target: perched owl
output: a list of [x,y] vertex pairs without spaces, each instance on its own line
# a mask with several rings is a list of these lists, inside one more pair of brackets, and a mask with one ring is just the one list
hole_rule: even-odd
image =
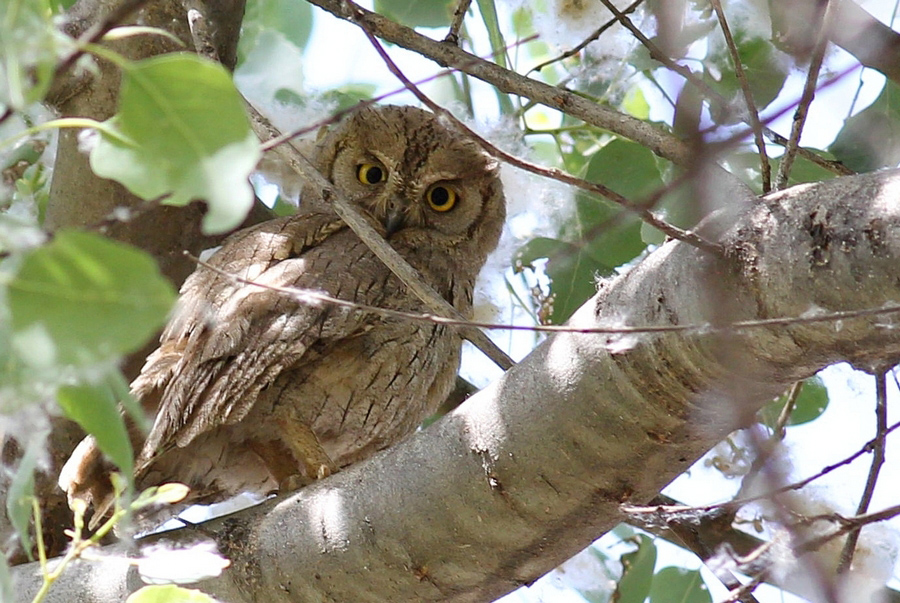
[[[214,502],[244,491],[267,492],[320,477],[390,446],[414,430],[449,394],[458,368],[461,341],[454,331],[438,325],[384,317],[327,303],[302,302],[282,292],[241,283],[201,266],[184,282],[176,312],[131,388],[137,400],[158,412],[146,441],[138,438],[135,477],[138,488],[176,481],[190,485],[192,502]],[[465,315],[471,310],[475,278],[498,241],[506,212],[497,163],[473,142],[442,125],[434,115],[409,106],[361,109],[319,138],[313,161],[324,176],[359,209],[382,235],[445,299]],[[208,262],[223,271],[261,284],[309,289],[369,306],[419,312],[425,308],[349,228],[331,210],[301,210],[300,214],[263,223],[231,235]],[[110,499],[109,467],[90,437],[80,444],[60,474],[60,485],[70,497],[90,501],[101,512]]]

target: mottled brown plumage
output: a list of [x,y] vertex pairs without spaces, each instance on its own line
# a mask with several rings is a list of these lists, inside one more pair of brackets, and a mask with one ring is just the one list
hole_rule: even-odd
[[[137,456],[135,478],[140,488],[176,480],[192,487],[192,501],[211,502],[245,491],[265,492],[318,477],[384,449],[412,431],[449,393],[458,367],[460,340],[453,331],[436,325],[382,317],[329,304],[306,304],[279,292],[239,283],[202,266],[185,282],[175,314],[131,389],[145,407],[158,408],[156,419]],[[317,143],[314,164],[351,201],[358,205],[387,240],[439,292],[464,314],[471,310],[474,281],[489,252],[496,246],[506,212],[496,163],[475,145],[442,125],[431,113],[408,107],[363,109],[328,131]],[[372,306],[417,311],[425,309],[344,223],[330,210],[317,210],[260,224],[231,235],[209,262],[218,269],[261,283],[318,290],[332,296]],[[108,467],[90,438],[83,441],[62,472],[60,483],[71,498],[84,498],[99,508],[109,497]]]

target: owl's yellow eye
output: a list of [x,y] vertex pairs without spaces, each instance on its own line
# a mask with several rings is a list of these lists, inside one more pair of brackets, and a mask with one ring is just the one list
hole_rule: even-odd
[[426,194],[426,199],[430,207],[437,212],[446,212],[452,209],[455,205],[457,201],[457,196],[456,192],[447,186],[439,185],[435,185],[428,190]]
[[357,177],[360,182],[364,184],[371,185],[377,184],[385,181],[387,176],[385,169],[379,165],[368,163],[362,163],[357,168]]

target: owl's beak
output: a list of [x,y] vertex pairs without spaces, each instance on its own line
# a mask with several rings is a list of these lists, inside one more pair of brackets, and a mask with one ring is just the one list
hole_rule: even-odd
[[405,226],[406,218],[406,213],[403,207],[398,204],[392,204],[392,205],[385,214],[383,221],[386,231],[386,236],[389,236],[397,232]]

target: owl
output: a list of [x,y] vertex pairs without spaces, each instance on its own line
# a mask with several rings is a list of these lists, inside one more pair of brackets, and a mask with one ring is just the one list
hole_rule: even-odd
[[[331,209],[313,208],[234,233],[208,261],[217,271],[201,266],[184,282],[174,315],[130,390],[145,408],[157,409],[154,423],[145,439],[135,431],[135,481],[139,489],[175,480],[191,487],[190,502],[214,502],[245,491],[265,493],[309,482],[387,448],[414,430],[449,394],[459,366],[461,340],[455,330],[441,325],[380,316],[362,309],[305,301],[265,286],[300,288],[364,305],[420,313],[426,309]],[[312,162],[431,286],[464,315],[471,311],[476,276],[497,244],[506,215],[497,162],[472,141],[447,128],[432,114],[410,106],[360,109],[322,135],[316,144]],[[112,500],[109,466],[90,437],[81,442],[63,469],[58,482],[70,498],[92,503],[100,516]],[[226,273],[260,285],[238,282]]]

